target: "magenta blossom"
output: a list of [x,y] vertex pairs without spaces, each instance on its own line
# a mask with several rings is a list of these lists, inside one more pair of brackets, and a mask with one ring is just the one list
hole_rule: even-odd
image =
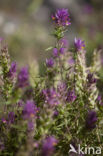
[[65,90],[66,92],[67,86],[65,82],[60,82],[57,87],[57,91],[60,93],[64,93]]
[[85,45],[84,41],[83,41],[79,39],[75,38],[74,43],[76,50],[79,51],[83,49],[84,49]]
[[17,104],[18,107],[23,107],[23,101],[21,99]]
[[8,117],[8,124],[10,124],[14,123],[15,119],[15,115],[14,112],[9,112]]
[[54,20],[57,25],[62,26],[67,26],[71,24],[70,21],[69,12],[68,14],[68,9],[61,9],[57,10],[57,12],[53,15],[52,16],[53,21]]
[[101,95],[98,95],[97,100],[99,103],[101,100]]
[[60,40],[60,42],[61,46],[67,48],[68,48],[69,44],[67,39],[63,38]]
[[92,5],[88,4],[86,4],[83,8],[83,13],[87,14],[91,14],[93,12],[93,8]]
[[14,112],[10,112],[9,111],[8,116],[7,118],[2,117],[4,118],[1,119],[2,123],[10,125],[14,123],[15,119],[15,113]]
[[86,128],[91,130],[95,128],[96,127],[97,117],[97,113],[93,110],[92,110],[88,112],[86,120]]
[[29,85],[29,76],[28,67],[23,67],[20,71],[18,75],[17,84],[17,86],[21,88],[25,87]]
[[64,54],[65,52],[65,48],[60,48],[60,54]]
[[4,40],[1,36],[0,38],[0,42]]
[[2,123],[6,124],[7,122],[7,121],[4,117],[1,119]]
[[69,65],[71,65],[72,66],[75,62],[76,61],[72,58],[71,57],[68,61]]
[[29,100],[28,100],[24,106],[23,113],[23,114],[24,119],[29,119],[35,117],[35,116],[38,111],[38,109],[33,101]]
[[34,123],[31,121],[29,121],[28,124],[28,131],[32,131],[34,128]]
[[53,88],[49,88],[51,89],[44,89],[42,92],[45,99],[45,103],[47,103],[51,106],[55,106],[59,104],[61,102],[59,100],[60,94],[56,92],[57,91]]
[[59,112],[56,110],[55,109],[53,116],[55,117],[59,115]]
[[73,90],[69,90],[67,94],[67,99],[65,99],[69,102],[74,102],[76,100],[77,96],[75,95],[75,91]]
[[93,84],[97,82],[97,80],[94,76],[93,73],[89,73],[87,76],[87,79],[89,84]]
[[52,68],[54,64],[54,62],[53,58],[49,58],[51,59],[46,59],[46,63],[47,67]]
[[60,82],[57,87],[57,91],[60,95],[60,99],[61,98],[64,100],[66,100],[67,88],[67,86],[65,82]]
[[17,68],[17,65],[14,61],[13,63],[12,61],[11,66],[8,73],[8,77],[12,78],[13,79],[15,77]]
[[51,156],[53,153],[55,149],[56,143],[57,145],[57,140],[54,138],[56,137],[51,136],[47,137],[43,142],[42,151],[42,156]]
[[54,57],[58,57],[58,50],[59,49],[55,48],[53,50],[53,55]]

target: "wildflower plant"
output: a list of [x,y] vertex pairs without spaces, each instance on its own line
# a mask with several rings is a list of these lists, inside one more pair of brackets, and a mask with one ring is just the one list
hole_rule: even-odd
[[31,77],[32,75],[32,69],[29,68],[29,66],[25,66],[18,71],[17,67],[17,63],[13,62],[11,63],[7,48],[6,46],[1,47],[0,58],[0,81],[1,85],[0,90],[1,95],[0,116],[0,155],[9,156],[13,155],[20,156],[28,155],[39,156],[65,156],[72,155],[72,153],[68,153],[70,148],[70,144],[75,147],[77,147],[79,143],[82,146],[93,146],[91,147],[99,146],[102,151],[103,143],[103,137],[102,133],[103,129],[103,124],[102,120],[103,116],[103,106],[102,97],[99,92],[97,85],[99,79],[96,64],[98,64],[98,61],[95,62],[99,56],[98,51],[93,57],[93,62],[90,67],[87,67],[86,62],[86,43],[80,39],[76,38],[74,40],[74,44],[72,50],[68,50],[68,42],[64,36],[70,25],[70,16],[67,9],[58,9],[56,13],[52,15],[52,19],[54,22],[54,30],[53,35],[56,41],[54,46],[52,49],[52,56],[49,58],[47,58],[45,63],[46,69],[44,76],[42,77],[38,74],[37,78],[33,81]]

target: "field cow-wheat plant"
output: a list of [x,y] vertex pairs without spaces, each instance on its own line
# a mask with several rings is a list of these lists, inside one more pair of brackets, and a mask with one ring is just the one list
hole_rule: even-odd
[[101,67],[100,59],[101,55],[100,51],[95,50],[92,57],[92,61],[90,66],[86,66],[86,42],[76,36],[74,39],[72,48],[68,46],[68,40],[64,37],[65,34],[71,26],[71,22],[69,13],[67,9],[58,9],[51,17],[54,26],[54,30],[52,34],[54,37],[55,45],[46,49],[47,53],[48,51],[52,52],[51,57],[47,58],[44,64],[44,68],[45,70],[42,76],[39,73],[35,78],[35,73],[32,73],[33,68],[28,65],[25,66],[20,69],[18,67],[18,63],[10,61],[10,57],[8,51],[8,47],[4,42],[2,38],[0,38],[0,156],[65,156],[102,155],[103,145],[103,106],[102,95],[98,88],[99,75],[97,74]]

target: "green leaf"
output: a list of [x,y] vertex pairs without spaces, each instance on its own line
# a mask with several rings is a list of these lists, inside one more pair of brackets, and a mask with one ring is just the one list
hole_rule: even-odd
[[45,51],[49,51],[49,50],[53,49],[52,45],[50,48],[49,46],[46,50],[45,48]]

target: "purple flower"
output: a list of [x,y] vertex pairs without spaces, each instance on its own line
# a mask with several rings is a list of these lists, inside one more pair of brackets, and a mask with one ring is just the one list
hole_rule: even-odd
[[68,61],[69,65],[73,65],[75,62],[76,61],[72,58],[71,57]]
[[95,111],[94,110],[90,110],[92,111],[89,111],[86,119],[86,128],[92,130],[90,129],[94,129],[96,126],[97,119],[97,115]]
[[8,117],[8,123],[10,124],[14,123],[15,117],[15,116],[14,112],[9,112]]
[[42,92],[44,96],[45,100],[45,103],[47,103],[51,106],[54,106],[59,104],[60,103],[59,100],[60,94],[56,92],[57,91],[53,88],[49,88],[51,89],[44,89]]
[[90,72],[87,76],[87,81],[88,79],[89,84],[93,84],[97,82],[97,79],[93,77],[95,76],[91,73]]
[[51,59],[46,59],[46,63],[47,67],[51,68],[52,66],[53,68],[54,62],[53,58],[49,58]]
[[32,131],[34,129],[34,125],[32,121],[29,121],[28,124],[28,131]]
[[23,101],[21,99],[17,104],[18,107],[22,107],[23,105]]
[[53,153],[55,149],[56,143],[57,145],[57,140],[54,138],[56,137],[51,136],[47,137],[43,142],[42,151],[42,156],[51,156]]
[[17,64],[14,62],[12,62],[11,66],[8,73],[8,77],[12,78],[13,79],[15,77],[17,68]]
[[17,86],[21,88],[25,87],[29,85],[29,76],[28,67],[23,67],[20,71],[18,75],[17,84]]
[[64,47],[68,47],[68,40],[67,40],[64,38],[63,37],[60,41],[61,46]]
[[65,48],[60,48],[60,53],[63,54],[65,53]]
[[1,120],[4,124],[7,123],[7,120],[3,117]]
[[102,65],[103,67],[103,56],[102,54],[100,60]]
[[81,50],[85,47],[85,45],[84,41],[83,41],[79,39],[75,38],[74,43],[76,50],[80,51]]
[[4,40],[1,36],[0,38],[0,42]]
[[66,100],[67,88],[67,86],[65,82],[60,82],[57,87],[57,91],[60,95],[60,99],[61,98],[64,100]]
[[87,4],[86,4],[83,9],[83,12],[87,14],[91,14],[93,11],[93,7],[91,5]]
[[61,93],[64,93],[62,92],[66,91],[67,87],[65,82],[60,82],[57,87],[57,91]]
[[62,26],[67,26],[71,24],[70,21],[68,10],[69,9],[61,9],[57,10],[57,12],[53,15],[52,16],[53,21],[54,20],[57,25]]
[[77,96],[75,95],[75,91],[73,90],[71,91],[70,89],[67,94],[67,99],[65,99],[69,102],[74,102],[75,101]]
[[59,112],[56,110],[55,110],[53,115],[56,117],[57,115],[58,117]]
[[36,114],[38,112],[38,108],[36,106],[33,101],[29,100],[28,100],[24,106],[23,113],[24,120],[25,119],[33,118]]
[[102,96],[100,95],[98,95],[97,100],[98,104],[101,106],[103,106]]
[[37,142],[35,142],[34,145],[35,148],[39,148],[39,143]]
[[97,100],[99,103],[101,100],[101,95],[98,95]]
[[54,57],[58,57],[58,50],[59,49],[55,48],[53,50],[53,55]]

